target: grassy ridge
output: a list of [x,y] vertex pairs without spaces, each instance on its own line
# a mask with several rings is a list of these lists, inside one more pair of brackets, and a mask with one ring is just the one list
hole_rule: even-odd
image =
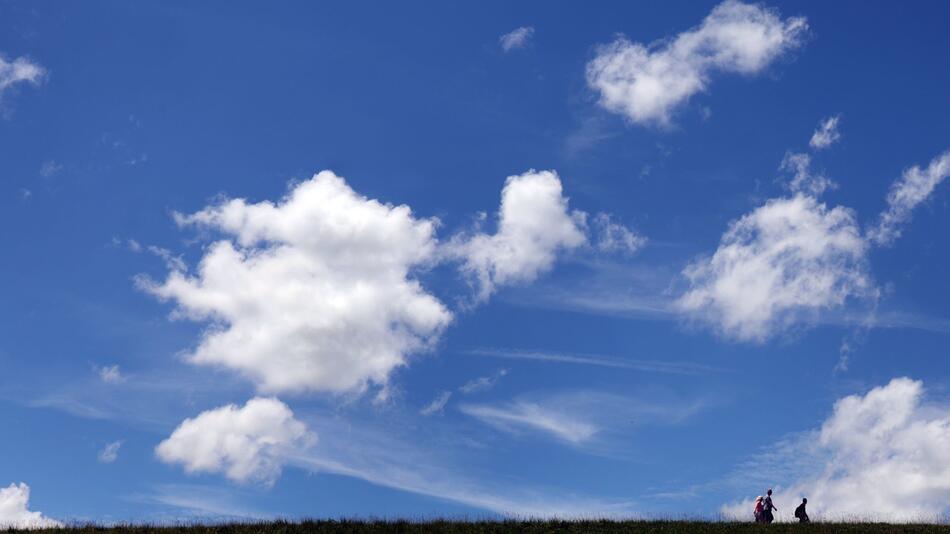
[[424,521],[376,521],[343,520],[337,521],[270,522],[205,525],[147,526],[141,525],[108,527],[94,526],[78,526],[61,529],[31,531],[36,534],[293,534],[330,533],[371,533],[375,534],[432,533],[489,534],[513,532],[535,533],[594,533],[688,533],[800,533],[804,532],[827,533],[950,533],[950,525],[902,525],[859,523],[815,523],[807,525],[789,524],[758,525],[750,523],[684,521],[453,521],[444,520]]

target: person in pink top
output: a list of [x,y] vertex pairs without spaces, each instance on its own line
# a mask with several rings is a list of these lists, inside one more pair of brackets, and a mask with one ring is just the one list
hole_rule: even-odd
[[756,523],[764,523],[764,511],[763,498],[762,496],[758,496],[755,501],[754,514],[754,518]]

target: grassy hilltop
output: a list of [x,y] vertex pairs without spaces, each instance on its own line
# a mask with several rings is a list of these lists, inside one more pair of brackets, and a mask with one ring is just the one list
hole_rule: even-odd
[[541,533],[703,533],[758,533],[767,532],[779,534],[808,532],[823,533],[950,533],[950,525],[902,525],[859,523],[815,523],[807,525],[789,524],[758,525],[749,523],[686,521],[501,521],[376,521],[342,520],[338,521],[270,522],[209,525],[153,526],[122,526],[114,527],[82,526],[32,532],[48,534],[258,534],[363,533],[435,533],[488,534],[510,532]]

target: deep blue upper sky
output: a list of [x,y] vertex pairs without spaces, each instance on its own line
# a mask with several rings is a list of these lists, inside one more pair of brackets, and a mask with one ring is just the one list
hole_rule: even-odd
[[[606,108],[584,73],[618,33],[659,52],[681,33],[696,29],[718,3],[432,3],[68,2],[0,4],[0,53],[8,63],[22,57],[45,70],[41,79],[0,86],[0,417],[0,487],[24,481],[31,489],[29,508],[56,519],[153,520],[198,516],[418,516],[504,513],[716,515],[722,506],[764,492],[766,485],[799,489],[822,477],[791,461],[785,446],[830,421],[836,401],[906,376],[923,384],[927,409],[912,417],[948,425],[948,386],[950,186],[938,185],[914,210],[900,237],[882,247],[868,240],[849,264],[869,285],[843,299],[778,317],[764,338],[742,338],[705,313],[676,306],[692,285],[682,271],[714,254],[730,224],[773,199],[794,197],[780,165],[788,152],[811,154],[811,169],[838,183],[816,202],[849,208],[862,237],[876,225],[892,185],[908,167],[926,167],[950,147],[949,6],[944,3],[767,2],[768,14],[808,19],[795,44],[750,73],[711,68],[706,86],[672,108],[669,125],[638,121]],[[149,246],[180,255],[192,273],[222,229],[177,226],[172,213],[194,213],[228,198],[278,202],[297,183],[330,169],[361,196],[411,208],[414,218],[437,217],[440,243],[471,233],[480,211],[489,215],[481,231],[493,233],[505,178],[532,170],[556,170],[571,208],[587,212],[592,244],[599,212],[648,240],[633,254],[600,252],[596,246],[566,247],[536,279],[499,284],[491,297],[477,302],[457,260],[413,267],[409,275],[443,303],[453,318],[426,349],[405,351],[408,364],[388,373],[387,400],[377,401],[378,383],[364,392],[268,391],[232,368],[188,363],[209,322],[170,318],[177,302],[158,300],[134,281],[140,274],[162,283],[171,271]],[[277,396],[318,439],[307,451],[275,452],[284,471],[270,482],[232,480],[220,469],[190,474],[155,450],[184,420],[233,402],[240,408],[254,396]],[[813,131],[829,117],[839,117],[840,140],[823,150],[808,147]],[[499,38],[520,27],[533,29],[522,45],[503,50]],[[821,466],[858,453],[832,440]],[[937,454],[930,472],[950,473],[950,459]],[[444,392],[452,393],[441,410],[419,413]],[[114,461],[101,461],[100,451],[120,441]],[[950,488],[945,476],[933,482],[938,497]],[[838,256],[820,268],[842,269]],[[482,387],[458,388],[483,376]]]

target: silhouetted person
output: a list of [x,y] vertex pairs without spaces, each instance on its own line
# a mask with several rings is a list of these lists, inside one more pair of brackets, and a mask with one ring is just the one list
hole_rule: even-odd
[[773,510],[777,511],[778,509],[774,505],[772,501],[772,489],[769,489],[763,503],[764,505],[764,517],[765,523],[770,524],[774,519]]
[[799,519],[799,523],[806,523],[811,522],[809,518],[806,511],[807,498],[803,498],[802,503],[795,509],[794,516]]
[[758,496],[755,501],[754,512],[754,517],[755,523],[764,523],[764,511],[763,498],[762,496]]

